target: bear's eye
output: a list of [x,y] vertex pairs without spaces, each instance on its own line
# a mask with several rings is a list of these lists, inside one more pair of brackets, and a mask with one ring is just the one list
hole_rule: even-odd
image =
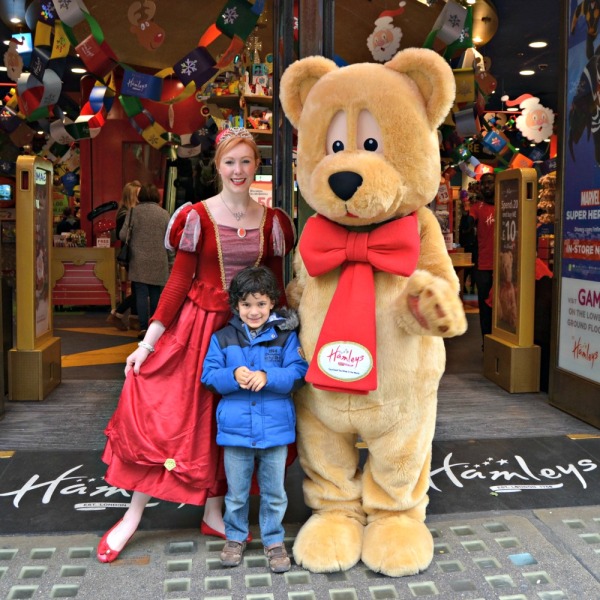
[[326,137],[326,154],[329,155],[344,151],[348,143],[348,134],[347,117],[345,111],[338,111],[333,117],[328,127]]
[[378,143],[376,139],[372,138],[368,138],[364,143],[363,146],[366,151],[375,152],[378,148]]
[[368,152],[380,154],[384,154],[384,138],[380,127],[376,118],[367,110],[361,110],[357,119],[356,140],[356,146],[358,150],[363,149]]

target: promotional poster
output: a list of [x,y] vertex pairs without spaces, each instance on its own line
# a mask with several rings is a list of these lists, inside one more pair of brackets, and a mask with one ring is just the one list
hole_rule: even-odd
[[596,383],[600,383],[600,268],[600,129],[599,125],[600,93],[600,50],[593,50],[597,44],[597,28],[589,25],[595,18],[586,1],[570,0],[569,19],[566,118],[566,144],[564,181],[562,260],[561,266],[562,274],[559,340],[559,367]]

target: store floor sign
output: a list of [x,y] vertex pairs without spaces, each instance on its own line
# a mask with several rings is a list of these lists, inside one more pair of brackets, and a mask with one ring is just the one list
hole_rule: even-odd
[[527,509],[599,504],[600,500],[600,480],[597,475],[600,464],[600,439],[573,440],[565,436],[556,437],[453,441],[435,443],[430,476],[430,504],[428,511],[437,514],[486,510]]
[[[131,499],[131,492],[111,486],[103,479],[106,467],[100,460],[101,451],[74,452],[66,451],[45,452],[17,451],[11,457],[0,460],[0,534],[69,532],[101,531],[107,529],[124,513]],[[142,522],[141,529],[197,528],[201,516],[200,507],[151,500]]]
[[[493,510],[512,510],[600,504],[600,479],[597,474],[600,463],[600,439],[574,440],[562,436],[552,437],[434,442],[430,484],[428,514],[439,514]],[[131,492],[110,485],[104,480],[105,466],[100,459],[100,451],[75,452],[71,451],[18,451],[0,459],[0,535],[7,534],[102,531],[112,526],[130,504]],[[201,516],[201,508],[152,499],[144,516],[141,529],[197,529]],[[304,509],[301,494],[290,494],[290,509]],[[303,479],[300,468],[290,471],[296,479]],[[289,477],[286,485],[297,486]]]

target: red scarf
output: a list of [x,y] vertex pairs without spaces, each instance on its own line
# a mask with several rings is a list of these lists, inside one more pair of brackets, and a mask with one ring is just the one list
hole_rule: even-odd
[[420,247],[420,239],[416,214],[412,213],[406,217],[387,222],[370,232],[362,233],[352,232],[320,215],[316,215],[308,219],[302,233],[299,244],[300,253],[310,276],[317,277],[341,266],[340,278],[318,339],[317,345],[305,379],[319,389],[361,394],[377,389],[376,334],[374,269],[408,277],[416,268]]

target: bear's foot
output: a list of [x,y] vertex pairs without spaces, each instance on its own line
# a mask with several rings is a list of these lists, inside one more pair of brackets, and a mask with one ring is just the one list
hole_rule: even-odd
[[415,520],[405,515],[396,515],[379,519],[367,525],[364,531],[362,554],[361,558],[364,564],[373,571],[382,573],[389,576],[396,577],[416,574],[429,566],[433,557],[433,539],[430,532],[424,523]]
[[293,546],[293,553],[296,564],[310,571],[317,573],[326,573],[347,570],[354,566],[360,559],[363,534],[363,525],[356,519],[338,512],[325,512],[312,515],[299,531]]

